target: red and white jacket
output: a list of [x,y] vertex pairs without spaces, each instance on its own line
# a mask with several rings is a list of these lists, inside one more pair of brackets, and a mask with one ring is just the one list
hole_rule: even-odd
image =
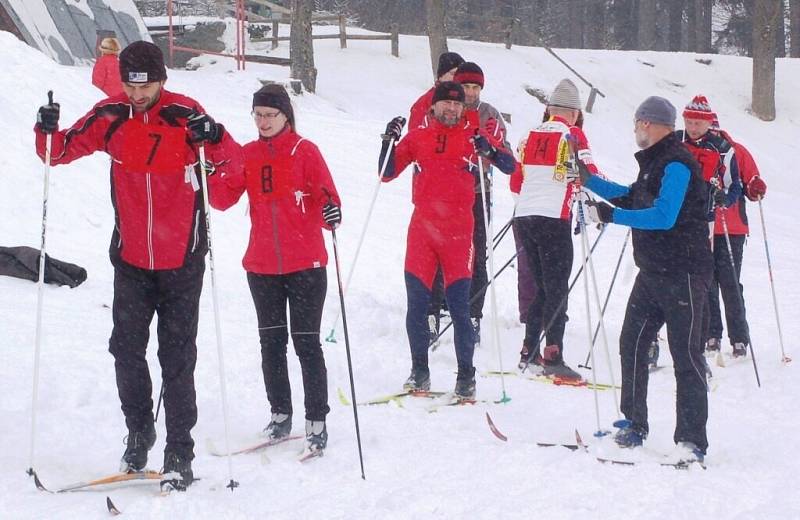
[[[189,255],[204,255],[207,249],[196,145],[189,143],[185,126],[188,115],[194,111],[204,113],[203,109],[195,100],[162,89],[159,100],[145,113],[134,112],[125,94],[101,101],[70,128],[52,134],[52,165],[65,164],[98,151],[105,151],[111,158],[111,192],[116,220],[110,252],[112,261],[119,259],[135,267],[151,270],[177,269],[183,266]],[[210,203],[215,204],[216,187],[228,172],[237,170],[238,147],[226,131],[220,144],[206,144],[206,160],[216,164],[217,174],[209,177]],[[36,128],[36,153],[44,160],[46,135]]]
[[[741,144],[732,140],[730,136],[724,130],[719,133],[732,144],[735,152],[735,159],[738,166],[739,177],[744,189],[742,197],[736,202],[726,209],[726,223],[728,227],[729,234],[736,235],[745,235],[749,234],[749,229],[746,211],[746,204],[745,193],[747,193],[748,185],[753,178],[760,175],[758,167],[748,149]],[[721,217],[722,209],[717,209],[715,217],[714,235],[724,235],[724,230]]]
[[519,186],[519,194],[515,211],[515,217],[530,216],[542,216],[570,220],[573,197],[577,192],[577,187],[566,179],[568,164],[572,159],[567,136],[572,136],[578,151],[578,155],[593,175],[598,173],[585,135],[579,127],[568,125],[565,119],[558,116],[554,116],[531,132],[519,145],[522,182],[519,182],[519,173],[512,174],[511,185],[512,192]]
[[218,209],[225,209],[236,203],[244,192],[248,194],[251,223],[249,243],[243,261],[245,271],[257,274],[278,275],[327,266],[328,257],[321,228],[330,229],[322,218],[322,207],[329,201],[340,206],[341,202],[328,168],[317,146],[296,133],[288,126],[272,138],[260,138],[243,146],[244,168],[239,173],[225,177],[226,189]]

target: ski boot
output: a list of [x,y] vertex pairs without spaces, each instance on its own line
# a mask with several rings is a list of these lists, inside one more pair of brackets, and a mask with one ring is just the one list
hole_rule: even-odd
[[747,354],[747,344],[738,342],[733,344],[732,354],[734,358],[745,357]]
[[711,338],[707,340],[705,348],[706,353],[715,354],[720,351],[721,345],[721,339],[715,338]]
[[679,459],[678,464],[685,465],[697,463],[703,466],[705,454],[694,442],[686,441],[679,441],[677,444],[677,450],[679,453]]
[[263,436],[272,441],[276,441],[289,436],[291,432],[292,425],[291,414],[276,413],[272,413],[270,422],[263,431]]
[[328,436],[325,421],[316,421],[306,420],[306,436],[304,449],[304,453],[309,454],[321,455],[327,445]]
[[542,373],[546,376],[552,376],[556,378],[572,381],[579,381],[583,378],[564,362],[559,345],[547,345],[543,350],[541,357],[533,359],[535,364],[542,366]]
[[475,401],[476,391],[475,370],[473,366],[468,369],[459,369],[454,392],[455,397],[460,401]]
[[160,485],[162,492],[166,492],[174,490],[181,491],[186,491],[187,487],[191,485],[194,479],[192,470],[191,459],[168,448],[165,451],[164,465],[162,471],[162,479]]
[[143,470],[147,464],[148,452],[153,446],[156,440],[156,433],[153,421],[149,422],[142,431],[129,429],[129,432],[124,441],[127,447],[121,460],[120,472],[127,473],[139,472]]
[[658,359],[660,351],[659,339],[658,337],[648,346],[647,355],[648,369],[652,371],[658,367]]
[[613,426],[619,429],[614,435],[614,440],[617,445],[623,448],[633,448],[642,446],[644,440],[647,436],[647,433],[638,428],[635,427],[632,422],[626,419],[614,421]]
[[430,390],[431,383],[430,380],[430,372],[428,366],[412,366],[411,372],[403,387],[404,390],[410,393],[417,392],[426,392]]

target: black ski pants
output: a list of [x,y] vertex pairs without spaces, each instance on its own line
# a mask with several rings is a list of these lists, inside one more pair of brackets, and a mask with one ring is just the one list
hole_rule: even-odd
[[287,349],[289,334],[286,311],[288,302],[292,341],[301,366],[304,391],[305,419],[315,421],[323,421],[330,410],[328,403],[327,372],[320,340],[320,326],[327,286],[326,268],[321,267],[280,275],[267,275],[248,273],[247,276],[257,315],[262,358],[262,368],[266,390],[272,413],[292,414],[291,392],[287,362]]
[[743,295],[743,287],[740,282],[740,278],[744,244],[746,240],[746,235],[729,235],[735,266],[735,271],[731,267],[731,263],[727,245],[724,235],[714,235],[714,264],[715,268],[708,299],[710,327],[705,339],[716,338],[722,338],[723,328],[720,309],[719,296],[720,291],[725,309],[725,316],[728,329],[728,336],[731,344],[738,343],[749,344],[749,329],[747,321]]
[[[477,192],[473,208],[474,227],[473,232],[473,245],[474,249],[473,272],[470,288],[470,317],[481,319],[483,315],[483,309],[488,289],[484,290],[488,283],[487,258],[487,232],[484,221],[482,204],[480,194]],[[431,302],[429,306],[428,314],[437,315],[439,314],[445,302],[445,293],[442,272],[438,269],[432,288]],[[487,204],[489,218],[491,219],[491,206]],[[491,194],[487,193],[487,202]]]
[[150,326],[153,316],[157,313],[158,356],[162,373],[163,395],[167,436],[167,449],[192,460],[194,443],[190,433],[197,420],[196,398],[194,376],[197,354],[196,338],[197,334],[199,301],[205,268],[204,258],[191,258],[179,269],[154,271],[142,269],[120,262],[115,263],[113,308],[113,328],[108,349],[114,357],[117,387],[128,430],[141,431],[154,421],[153,410],[152,385],[146,357]]
[[546,332],[546,345],[559,345],[559,351],[563,354],[563,339],[567,317],[569,280],[573,259],[572,233],[569,220],[540,216],[514,217],[519,239],[526,253],[534,285],[536,297],[529,306],[528,311],[524,344],[530,352],[538,347],[539,336],[552,319],[552,324]]
[[633,427],[645,433],[649,432],[647,403],[648,375],[647,349],[656,336],[660,328],[666,323],[669,349],[673,360],[677,388],[676,401],[677,418],[674,438],[675,442],[685,441],[694,442],[704,453],[707,448],[706,424],[708,415],[708,402],[702,338],[702,312],[710,281],[710,275],[679,274],[665,275],[639,271],[628,301],[620,338],[620,349],[622,376],[621,411],[633,423]]

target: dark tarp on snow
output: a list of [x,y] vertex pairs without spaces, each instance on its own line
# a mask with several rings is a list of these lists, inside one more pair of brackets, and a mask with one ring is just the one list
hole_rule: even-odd
[[[38,281],[40,254],[40,250],[26,246],[14,247],[0,247],[0,275],[9,276],[34,281]],[[45,255],[45,271],[44,282],[56,285],[66,285],[72,288],[76,287],[85,281],[87,277],[87,273],[85,269],[77,265],[51,258],[49,255]]]

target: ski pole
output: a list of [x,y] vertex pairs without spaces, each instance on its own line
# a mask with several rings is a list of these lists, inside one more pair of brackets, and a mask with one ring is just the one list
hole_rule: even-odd
[[493,240],[493,244],[492,248],[495,249],[499,246],[500,243],[511,228],[513,220],[513,215],[512,217],[494,237]]
[[[471,297],[469,303],[470,305],[476,301],[480,296],[484,294],[489,287],[499,276],[518,256],[518,252],[515,252],[511,257],[498,271],[491,280],[488,281],[480,290]],[[431,344],[431,350],[436,350],[436,343],[442,336],[452,325],[452,321],[450,321],[438,334]]]
[[[729,259],[731,267],[737,294],[741,308],[744,309],[744,302],[738,275],[737,274],[728,229],[726,215],[726,208],[722,207],[720,212],[722,224],[728,252]],[[750,333],[748,328],[747,333],[752,362],[758,387],[761,388],[760,380],[755,357]]]
[[[602,309],[601,316],[604,316],[621,264],[631,233],[631,228],[629,228],[626,235],[617,263],[615,267]],[[588,364],[591,353],[591,349],[595,344],[600,327],[600,322],[598,322],[593,334],[589,352],[587,352],[586,360],[583,365],[578,364],[579,368],[590,369],[592,368]]]
[[[49,194],[49,180],[51,163],[52,141],[52,133],[47,133],[45,147],[44,184],[43,195],[40,254],[38,278],[34,358],[30,441],[29,464],[27,474],[37,478],[34,468],[37,415],[38,407],[39,373],[40,365],[42,317],[44,289],[44,279],[46,263],[46,244],[47,210]],[[53,105],[53,90],[47,92],[49,105]]]
[[[567,301],[570,293],[584,270],[582,265],[571,282],[566,293],[559,304],[556,311],[550,319],[547,325],[541,333],[535,347],[531,349],[525,361],[521,371],[524,372],[532,361],[536,352],[538,352],[539,346],[554,323],[558,314]],[[589,251],[589,255],[593,253],[605,231],[606,226],[602,226],[600,231]]]
[[782,331],[779,314],[772,268],[770,255],[768,245],[767,233],[766,229],[761,196],[759,197],[758,202],[761,223],[768,269],[769,278],[772,296],[773,305],[778,332],[780,347],[781,347],[782,361],[785,364],[791,362],[791,358],[787,357],[785,353]]
[[[493,245],[489,240],[493,235],[492,221],[489,217],[489,212],[491,207],[492,197],[490,193],[488,202],[486,196],[486,189],[484,181],[484,169],[482,157],[478,154],[478,166],[480,191],[484,224],[486,232],[489,267],[489,278],[494,280],[494,249]],[[497,351],[500,375],[502,394],[501,398],[499,402],[506,403],[511,399],[506,394],[502,357],[502,351],[499,340],[499,326],[497,320],[497,304],[495,284],[490,284],[490,311],[492,322],[492,332],[494,345]]]
[[344,289],[342,282],[337,240],[335,230],[331,229],[338,288],[340,302],[340,306],[347,359],[350,387],[357,441],[360,464],[361,474],[362,479],[365,480],[364,465],[359,423],[357,409],[357,401],[355,391],[354,378],[351,358],[351,354],[345,308]]
[[164,391],[164,387],[163,380],[162,380],[156,411],[154,419],[154,422],[157,422],[159,415],[160,410],[163,399]]
[[[598,287],[596,274],[593,263],[592,255],[590,252],[586,258],[591,278],[595,304],[599,314],[598,319],[606,359],[608,366],[611,385],[617,418],[619,419],[620,408],[616,388],[615,380],[604,321],[604,308],[600,303],[600,295]],[[582,222],[583,229],[582,238],[584,250],[588,244],[588,240],[585,235],[585,215],[583,205],[582,197],[589,197],[582,188],[579,188],[579,196],[578,200],[579,216]],[[592,371],[593,383],[596,384],[596,372],[597,370],[594,359],[592,356],[592,366],[594,367]],[[591,321],[589,318],[587,321],[589,332],[591,329]],[[594,351],[593,340],[590,346],[590,352]],[[589,276],[585,276],[585,281],[588,285],[588,280]],[[601,433],[598,427],[598,434]]]
[[198,147],[199,154],[202,186],[209,256],[209,268],[211,277],[213,309],[215,324],[215,330],[218,356],[220,383],[221,397],[223,412],[225,439],[225,446],[228,462],[229,482],[226,487],[233,491],[239,484],[233,479],[232,458],[230,446],[229,423],[229,416],[227,402],[226,382],[221,327],[220,321],[213,248],[210,205],[208,191],[208,174],[206,166],[205,147],[202,141]]
[[[587,257],[592,253],[587,254],[587,248],[588,240],[586,234],[586,229],[582,198],[583,192],[579,191],[577,200],[578,208],[578,223],[580,230],[582,254],[582,270],[586,270],[587,264]],[[592,369],[592,383],[597,429],[594,436],[601,436],[602,432],[600,420],[599,401],[597,386],[596,370]],[[587,320],[586,318],[587,338],[591,341],[592,332],[591,327],[591,312],[589,294],[589,277],[588,274],[584,277],[584,292]],[[590,351],[592,366],[596,368],[593,346]],[[612,390],[614,390],[612,378]],[[600,320],[602,323],[602,316]]]
[[[350,287],[351,280],[355,269],[371,218],[382,182],[383,176],[395,143],[395,138],[390,138],[388,150],[380,169],[380,172],[374,188],[373,193],[366,217],[364,220],[353,260],[350,266],[344,287],[342,288],[345,290]],[[335,317],[328,336],[326,337],[326,341],[332,343],[336,343],[335,334],[336,326],[342,313],[341,307]]]

